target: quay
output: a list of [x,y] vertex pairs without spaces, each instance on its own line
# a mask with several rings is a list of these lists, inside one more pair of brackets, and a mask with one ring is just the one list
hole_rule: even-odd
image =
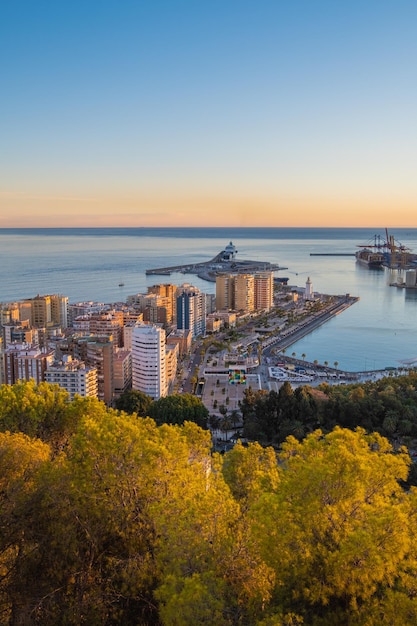
[[340,296],[335,303],[333,303],[323,311],[307,318],[282,331],[280,334],[272,336],[262,343],[262,352],[272,346],[279,351],[287,348],[300,340],[328,321],[359,301],[359,297],[349,296]]
[[194,274],[200,278],[209,282],[215,282],[217,274],[228,273],[252,273],[270,271],[274,272],[279,270],[288,269],[273,263],[262,261],[246,260],[242,261],[234,259],[237,252],[231,241],[226,249],[218,253],[215,257],[210,260],[205,262],[184,264],[146,270],[146,275],[161,275],[168,276],[174,273]]
[[355,253],[310,253],[310,256],[355,256]]

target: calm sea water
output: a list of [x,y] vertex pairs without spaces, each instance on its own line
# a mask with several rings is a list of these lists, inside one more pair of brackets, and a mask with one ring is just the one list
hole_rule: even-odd
[[[278,263],[283,269],[276,275],[288,276],[292,285],[303,286],[310,275],[314,291],[330,294],[350,294],[361,297],[359,302],[290,348],[289,352],[305,353],[308,360],[333,363],[337,361],[342,369],[356,371],[399,366],[402,360],[417,358],[417,291],[390,287],[389,283],[396,279],[396,272],[370,270],[358,265],[353,256],[309,256],[313,253],[354,253],[357,245],[371,241],[375,234],[385,236],[381,229],[217,228],[162,229],[158,228],[118,228],[112,229],[0,229],[0,301],[4,302],[33,296],[39,293],[60,293],[69,297],[70,302],[89,300],[104,302],[124,301],[128,295],[146,291],[147,286],[158,282],[191,283],[208,293],[215,293],[215,285],[201,280],[192,275],[174,274],[169,277],[145,276],[146,269],[212,259],[230,240],[237,246],[239,259],[255,259]],[[417,252],[417,229],[397,229],[391,233],[403,244]]]

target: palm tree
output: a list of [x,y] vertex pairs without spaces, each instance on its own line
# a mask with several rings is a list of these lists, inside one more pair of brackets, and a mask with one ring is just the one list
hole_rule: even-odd
[[339,364],[338,361],[335,361],[334,364],[335,369],[337,370]]
[[304,353],[301,355],[303,360],[304,361],[306,357],[306,354]]
[[328,361],[324,361],[324,364],[327,368],[328,364]]
[[293,358],[297,357],[296,356],[296,352],[293,352],[292,355]]

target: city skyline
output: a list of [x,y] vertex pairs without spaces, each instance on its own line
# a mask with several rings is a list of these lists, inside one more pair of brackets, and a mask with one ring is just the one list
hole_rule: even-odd
[[338,226],[413,227],[415,223],[417,141],[416,106],[417,8],[412,2],[333,3],[329,1],[284,3],[268,1],[194,3],[189,0],[151,3],[101,1],[33,4],[26,0],[2,7],[1,39],[3,100],[0,126],[3,148],[0,155],[0,227],[71,226]]

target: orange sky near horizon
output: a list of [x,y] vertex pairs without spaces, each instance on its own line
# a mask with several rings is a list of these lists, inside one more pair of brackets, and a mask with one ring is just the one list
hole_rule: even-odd
[[0,228],[29,227],[203,227],[213,226],[259,227],[416,227],[414,202],[396,194],[376,196],[347,194],[343,196],[307,193],[301,194],[264,195],[252,193],[241,195],[229,193],[203,193],[175,191],[171,193],[150,190],[145,193],[132,193],[128,195],[110,194],[56,195],[4,192],[0,194]]

